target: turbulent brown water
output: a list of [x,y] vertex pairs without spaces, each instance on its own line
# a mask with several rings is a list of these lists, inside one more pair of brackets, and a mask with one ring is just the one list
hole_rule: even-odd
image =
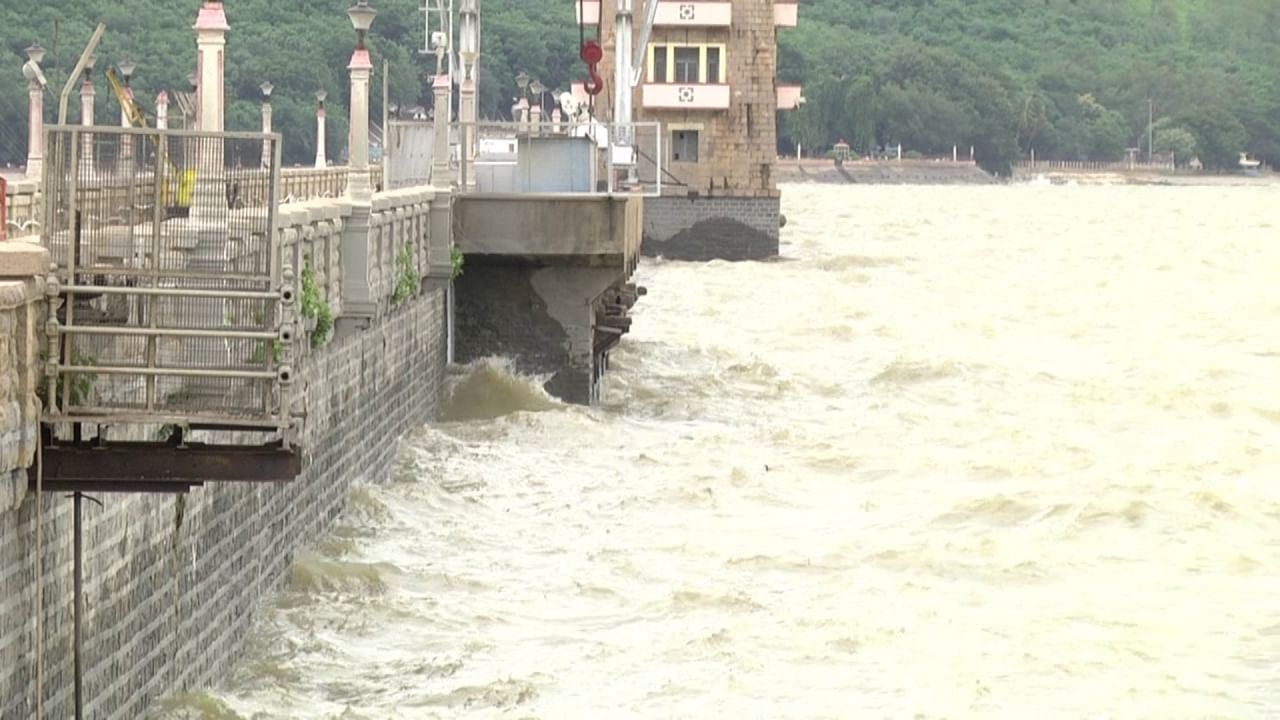
[[294,569],[292,586],[264,610],[243,666],[226,688],[176,700],[176,711],[253,718],[1261,718],[1280,711],[1280,263],[1275,188],[1015,188],[787,188],[783,262],[644,265],[635,332],[615,355],[607,404],[594,410],[561,406],[497,362],[467,369],[446,421],[409,436],[390,484],[358,489],[340,529]]

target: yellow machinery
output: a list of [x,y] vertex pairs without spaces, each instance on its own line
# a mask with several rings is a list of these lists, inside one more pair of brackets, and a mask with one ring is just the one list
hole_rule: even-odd
[[[187,169],[180,172],[166,156],[167,171],[162,188],[162,203],[166,207],[190,208],[195,184],[196,174],[194,169]],[[105,71],[105,75],[131,126],[139,128],[148,127],[145,115],[134,101],[119,78],[114,68],[109,66]],[[170,200],[176,196],[176,203]]]

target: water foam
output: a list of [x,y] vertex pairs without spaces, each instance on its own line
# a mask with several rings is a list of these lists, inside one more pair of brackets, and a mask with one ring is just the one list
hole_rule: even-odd
[[521,412],[542,412],[556,409],[560,404],[547,393],[538,379],[516,373],[511,360],[500,358],[486,358],[465,366],[460,377],[452,385],[449,398],[441,414],[444,420],[455,422],[489,420]]

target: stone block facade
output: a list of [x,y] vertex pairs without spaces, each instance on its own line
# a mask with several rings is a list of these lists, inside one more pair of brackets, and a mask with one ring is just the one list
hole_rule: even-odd
[[[299,380],[305,390],[307,417],[302,438],[303,474],[292,482],[280,484],[209,484],[186,495],[103,495],[102,507],[84,502],[84,680],[86,717],[120,720],[144,717],[151,702],[171,692],[219,684],[235,665],[251,625],[255,606],[285,581],[296,551],[318,540],[342,510],[352,485],[359,482],[379,482],[390,476],[399,436],[431,418],[442,398],[447,355],[445,291],[434,289],[390,307],[361,331],[343,334],[309,354]],[[35,416],[20,415],[16,430],[12,421],[17,342],[10,328],[38,316],[41,308],[30,306],[24,311],[0,310],[0,377],[0,443],[17,437],[21,452],[16,465],[6,452],[0,472],[11,501],[0,508],[0,718],[35,717],[37,559],[42,569],[44,715],[68,718],[72,709],[72,501],[53,494],[14,496],[14,488],[25,488],[31,449],[24,438],[34,438]],[[37,555],[35,527],[41,519],[42,547]]]
[[[40,380],[38,359],[42,348],[44,312],[44,281],[38,278],[12,279],[0,278],[0,514],[19,507],[25,499],[27,486],[26,469],[35,459],[39,407],[34,394]],[[33,253],[47,265],[47,254],[40,251]],[[12,260],[10,253],[0,253],[0,260]],[[5,589],[0,581],[0,592]]]
[[[780,214],[776,173],[778,92],[777,73],[777,26],[775,0],[731,0],[731,18],[728,25],[654,27],[650,47],[717,48],[729,97],[727,107],[645,107],[643,81],[634,94],[635,120],[662,123],[663,153],[670,176],[664,180],[664,199],[647,201],[645,212],[645,254],[689,260],[758,260],[777,254]],[[604,75],[610,78],[615,37],[616,0],[603,0],[600,4],[601,31],[605,50]],[[645,67],[644,82],[669,85],[666,77],[656,77],[657,65]],[[696,159],[677,157],[679,147],[687,153],[696,146]],[[700,69],[706,82],[715,83],[709,65]],[[700,84],[687,83],[693,93],[702,91]],[[642,17],[642,3],[637,3],[636,18]]]
[[647,199],[645,204],[643,253],[648,256],[660,256],[675,260],[702,261],[717,259],[732,260],[760,260],[777,256],[779,249],[780,197],[668,197]]
[[[663,123],[663,145],[669,171],[685,187],[676,189],[708,196],[772,196],[777,192],[773,169],[776,162],[777,126],[777,32],[773,0],[733,0],[730,26],[694,27],[655,27],[650,38],[650,47],[713,45],[724,47],[725,82],[729,88],[728,108],[704,109],[647,108],[644,103],[643,84],[655,79],[646,73],[634,94],[634,120]],[[600,5],[601,29],[605,58],[601,65],[602,74],[612,81],[615,34],[616,0],[603,0]],[[672,155],[672,132],[691,131],[698,132],[698,158],[696,162],[675,161]],[[643,16],[643,3],[636,2],[636,25]]]

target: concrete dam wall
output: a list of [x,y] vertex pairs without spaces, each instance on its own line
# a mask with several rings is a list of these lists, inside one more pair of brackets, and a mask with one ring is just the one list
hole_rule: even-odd
[[[341,511],[353,483],[382,481],[390,474],[399,436],[431,418],[441,402],[447,358],[446,284],[434,278],[422,282],[423,291],[394,303],[383,296],[375,313],[354,323],[339,317],[340,333],[309,353],[297,379],[305,398],[302,475],[287,483],[209,483],[186,494],[104,494],[83,506],[84,587],[83,644],[84,716],[124,720],[142,717],[157,698],[183,689],[219,684],[236,663],[258,602],[285,583],[296,552],[320,538]],[[0,262],[0,351],[0,719],[36,717],[36,654],[40,652],[45,717],[70,717],[73,711],[73,502],[58,494],[28,492],[28,466],[34,463],[38,436],[37,387],[45,308],[43,280],[37,274],[13,278],[18,262]],[[379,213],[379,199],[373,210],[369,235],[370,283],[375,295],[390,295],[400,246],[417,239],[424,276],[428,275],[425,210],[398,205]],[[339,293],[342,258],[338,249],[346,206],[282,213],[299,224],[291,235],[321,266],[321,284]],[[37,602],[43,596],[42,648],[37,651]],[[37,555],[37,517],[42,545]]]

